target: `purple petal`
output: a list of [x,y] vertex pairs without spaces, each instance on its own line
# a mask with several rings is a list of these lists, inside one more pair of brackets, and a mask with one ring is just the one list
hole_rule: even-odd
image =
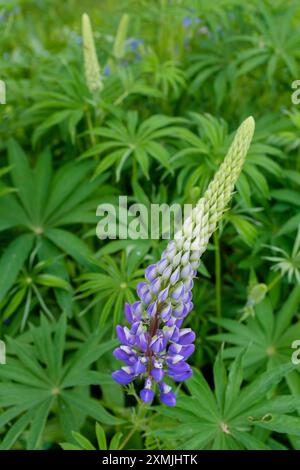
[[131,307],[132,315],[134,317],[134,321],[136,321],[141,320],[143,313],[143,306],[141,301],[137,301],[133,303]]
[[180,302],[173,308],[172,315],[177,318],[183,318],[185,315],[186,308],[183,302]]
[[151,283],[150,288],[152,292],[152,293],[157,294],[158,294],[161,288],[161,277],[158,277]]
[[148,337],[147,333],[141,333],[136,339],[136,345],[141,351],[146,352],[148,347]]
[[182,319],[179,319],[175,321],[175,324],[178,329],[180,329],[182,325],[183,321],[183,317]]
[[186,304],[186,315],[192,311],[194,307],[194,306],[193,302],[190,302]]
[[170,278],[170,284],[173,285],[177,283],[180,277],[180,269],[178,266],[172,274]]
[[170,317],[172,312],[172,308],[170,304],[164,304],[160,311],[160,315],[163,321],[168,321]]
[[158,302],[161,303],[165,301],[167,299],[169,291],[169,286],[166,287],[166,288],[161,291],[158,295]]
[[150,304],[147,309],[147,315],[151,318],[152,318],[156,315],[157,311],[157,302],[154,302]]
[[151,350],[156,353],[159,353],[165,349],[167,343],[167,339],[161,334],[156,334],[158,335],[154,335],[151,341],[150,346]]
[[157,266],[156,264],[151,264],[153,265],[148,266],[145,271],[145,276],[149,282],[151,282],[156,278],[158,273]]
[[144,364],[142,363],[140,359],[138,359],[138,361],[134,364],[133,369],[134,369],[134,373],[135,375],[139,375],[145,372],[146,370],[146,368]]
[[169,264],[169,267],[168,265],[164,271],[163,270],[162,276],[163,280],[168,281],[172,273],[172,268]]
[[163,327],[163,334],[166,339],[169,340],[173,339],[174,335],[176,337],[178,336],[178,332],[176,332],[176,327],[174,324],[171,326],[167,326],[167,325]]
[[181,273],[181,277],[184,279],[189,278],[192,274],[192,269],[190,265],[191,264],[189,264],[185,265],[182,269]]
[[173,343],[169,346],[168,353],[169,354],[179,354],[185,359],[192,355],[195,349],[195,347],[193,344],[187,345],[182,345],[174,343]]
[[140,298],[142,294],[148,290],[148,284],[145,282],[141,282],[137,285],[136,290],[138,295]]
[[177,342],[180,344],[185,345],[190,344],[194,342],[196,336],[194,332],[189,328],[184,328],[179,331],[179,338]]
[[188,292],[185,292],[182,298],[182,300],[185,304],[190,302],[192,298],[192,292],[190,291],[186,291]]
[[112,373],[112,378],[117,382],[123,385],[127,385],[128,384],[133,380],[134,376],[127,373],[122,369],[121,369]]
[[179,300],[179,299],[184,293],[184,286],[182,282],[181,282],[177,284],[177,285],[171,294],[171,297],[175,300]]
[[173,371],[168,370],[168,374],[170,378],[176,382],[182,382],[188,379],[192,376],[192,370],[188,370],[185,372],[181,373],[177,373]]
[[160,398],[161,402],[168,406],[175,406],[176,404],[176,396],[173,392],[170,392],[166,393],[162,393],[160,394]]
[[179,354],[175,354],[173,355],[169,355],[166,360],[167,364],[171,367],[175,366],[178,362],[182,361],[185,358],[181,355]]
[[151,375],[154,379],[156,382],[160,382],[162,379],[164,375],[163,365],[161,362],[155,361],[154,363],[154,367],[151,371]]
[[152,300],[152,296],[150,292],[150,290],[146,291],[148,292],[143,293],[140,297],[142,301],[146,304],[149,304]]
[[157,268],[160,274],[162,274],[167,267],[168,266],[168,262],[167,259],[161,259],[157,264]]
[[154,397],[154,392],[152,390],[144,388],[140,392],[140,398],[146,403],[148,403],[152,401]]
[[116,333],[119,340],[122,344],[127,345],[133,345],[135,341],[135,337],[131,334],[129,330],[126,326],[124,327],[117,325],[116,329]]
[[134,322],[131,328],[130,333],[131,335],[136,336],[134,335],[139,335],[144,332],[145,327],[141,321],[136,321],[138,322]]
[[164,376],[164,374],[165,374],[163,369],[153,368],[151,372],[152,377],[153,377],[156,382],[160,382]]
[[124,312],[125,310],[125,316],[127,320],[129,323],[133,323],[132,310],[131,305],[127,303],[125,303]]
[[114,358],[115,357],[119,360],[123,361],[124,362],[128,365],[132,365],[137,359],[137,354],[134,352],[132,350],[129,346],[121,346],[117,348],[113,351]]

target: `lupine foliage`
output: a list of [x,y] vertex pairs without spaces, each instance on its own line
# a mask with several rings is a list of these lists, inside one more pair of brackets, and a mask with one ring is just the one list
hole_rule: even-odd
[[[292,363],[293,344],[300,339],[300,227],[300,109],[291,99],[294,80],[300,80],[300,9],[298,0],[255,0],[243,3],[237,0],[117,0],[83,2],[68,0],[3,0],[0,5],[0,80],[6,81],[6,105],[0,104],[0,337],[6,343],[6,365],[0,364],[0,449],[30,449],[300,449],[300,367]],[[117,208],[119,195],[127,195],[130,203],[200,204],[186,225],[185,242],[191,242],[191,233],[202,240],[201,248],[190,257],[188,247],[162,239],[129,239],[101,240],[96,237],[97,206],[103,202]],[[230,148],[237,128],[249,115],[255,118],[255,133],[242,168],[229,165],[230,188],[211,182]],[[126,387],[115,382],[110,375],[120,367],[119,359],[125,360],[125,369],[113,376]],[[164,325],[153,327],[147,318],[156,319],[158,310]],[[153,394],[152,381],[160,382],[160,400]],[[150,341],[142,336],[151,327]]]

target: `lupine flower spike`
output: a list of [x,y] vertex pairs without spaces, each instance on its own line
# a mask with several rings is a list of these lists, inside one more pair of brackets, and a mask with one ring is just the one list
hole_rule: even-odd
[[113,48],[113,53],[114,57],[118,60],[122,59],[125,53],[125,45],[127,33],[129,22],[129,15],[127,14],[123,14],[120,21],[116,35]]
[[85,12],[82,17],[82,30],[83,46],[84,64],[86,83],[89,90],[93,93],[103,90],[103,85],[101,77],[101,72],[100,67],[97,56],[93,37],[93,33],[89,16]]
[[138,300],[132,304],[125,304],[125,315],[130,326],[117,326],[117,336],[121,344],[114,352],[114,356],[126,364],[121,369],[113,372],[112,377],[121,384],[126,385],[138,377],[144,379],[144,387],[139,394],[143,401],[149,403],[154,399],[155,384],[158,385],[161,402],[172,407],[176,404],[176,396],[164,381],[166,375],[176,382],[181,382],[192,376],[192,370],[186,361],[194,352],[195,333],[189,328],[182,327],[183,320],[193,309],[192,297],[193,279],[196,275],[201,256],[206,249],[211,235],[215,230],[230,199],[236,182],[242,168],[254,131],[255,124],[253,118],[249,117],[241,125],[237,131],[233,142],[224,160],[205,193],[184,223],[181,229],[169,243],[158,262],[149,266],[145,272],[145,282],[140,283],[137,287]]

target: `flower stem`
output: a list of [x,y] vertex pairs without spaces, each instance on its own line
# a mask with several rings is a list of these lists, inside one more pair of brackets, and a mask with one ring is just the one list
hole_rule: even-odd
[[90,132],[90,139],[92,146],[95,146],[96,144],[95,136],[94,135],[91,131],[93,130],[93,126],[92,122],[91,113],[89,107],[87,107],[86,110],[86,118],[88,129]]
[[215,259],[215,284],[216,306],[216,310],[217,318],[221,318],[222,316],[222,309],[221,288],[221,265],[220,246],[218,234],[218,230],[214,234]]

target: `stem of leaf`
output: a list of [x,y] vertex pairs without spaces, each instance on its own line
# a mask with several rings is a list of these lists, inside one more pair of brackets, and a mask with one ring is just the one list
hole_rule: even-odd
[[137,167],[136,160],[133,154],[132,159],[132,169],[133,181],[137,181]]
[[86,110],[86,119],[89,132],[91,144],[93,146],[97,145],[96,144],[96,142],[94,134],[92,133],[93,127],[92,119],[91,114],[89,107],[87,107]]
[[218,234],[217,230],[214,234],[215,259],[215,284],[216,306],[216,314],[219,320],[222,316],[222,309],[221,288],[221,265],[220,246]]
[[278,283],[282,276],[280,272],[278,275],[274,277],[274,278],[267,286],[267,291],[269,291]]

